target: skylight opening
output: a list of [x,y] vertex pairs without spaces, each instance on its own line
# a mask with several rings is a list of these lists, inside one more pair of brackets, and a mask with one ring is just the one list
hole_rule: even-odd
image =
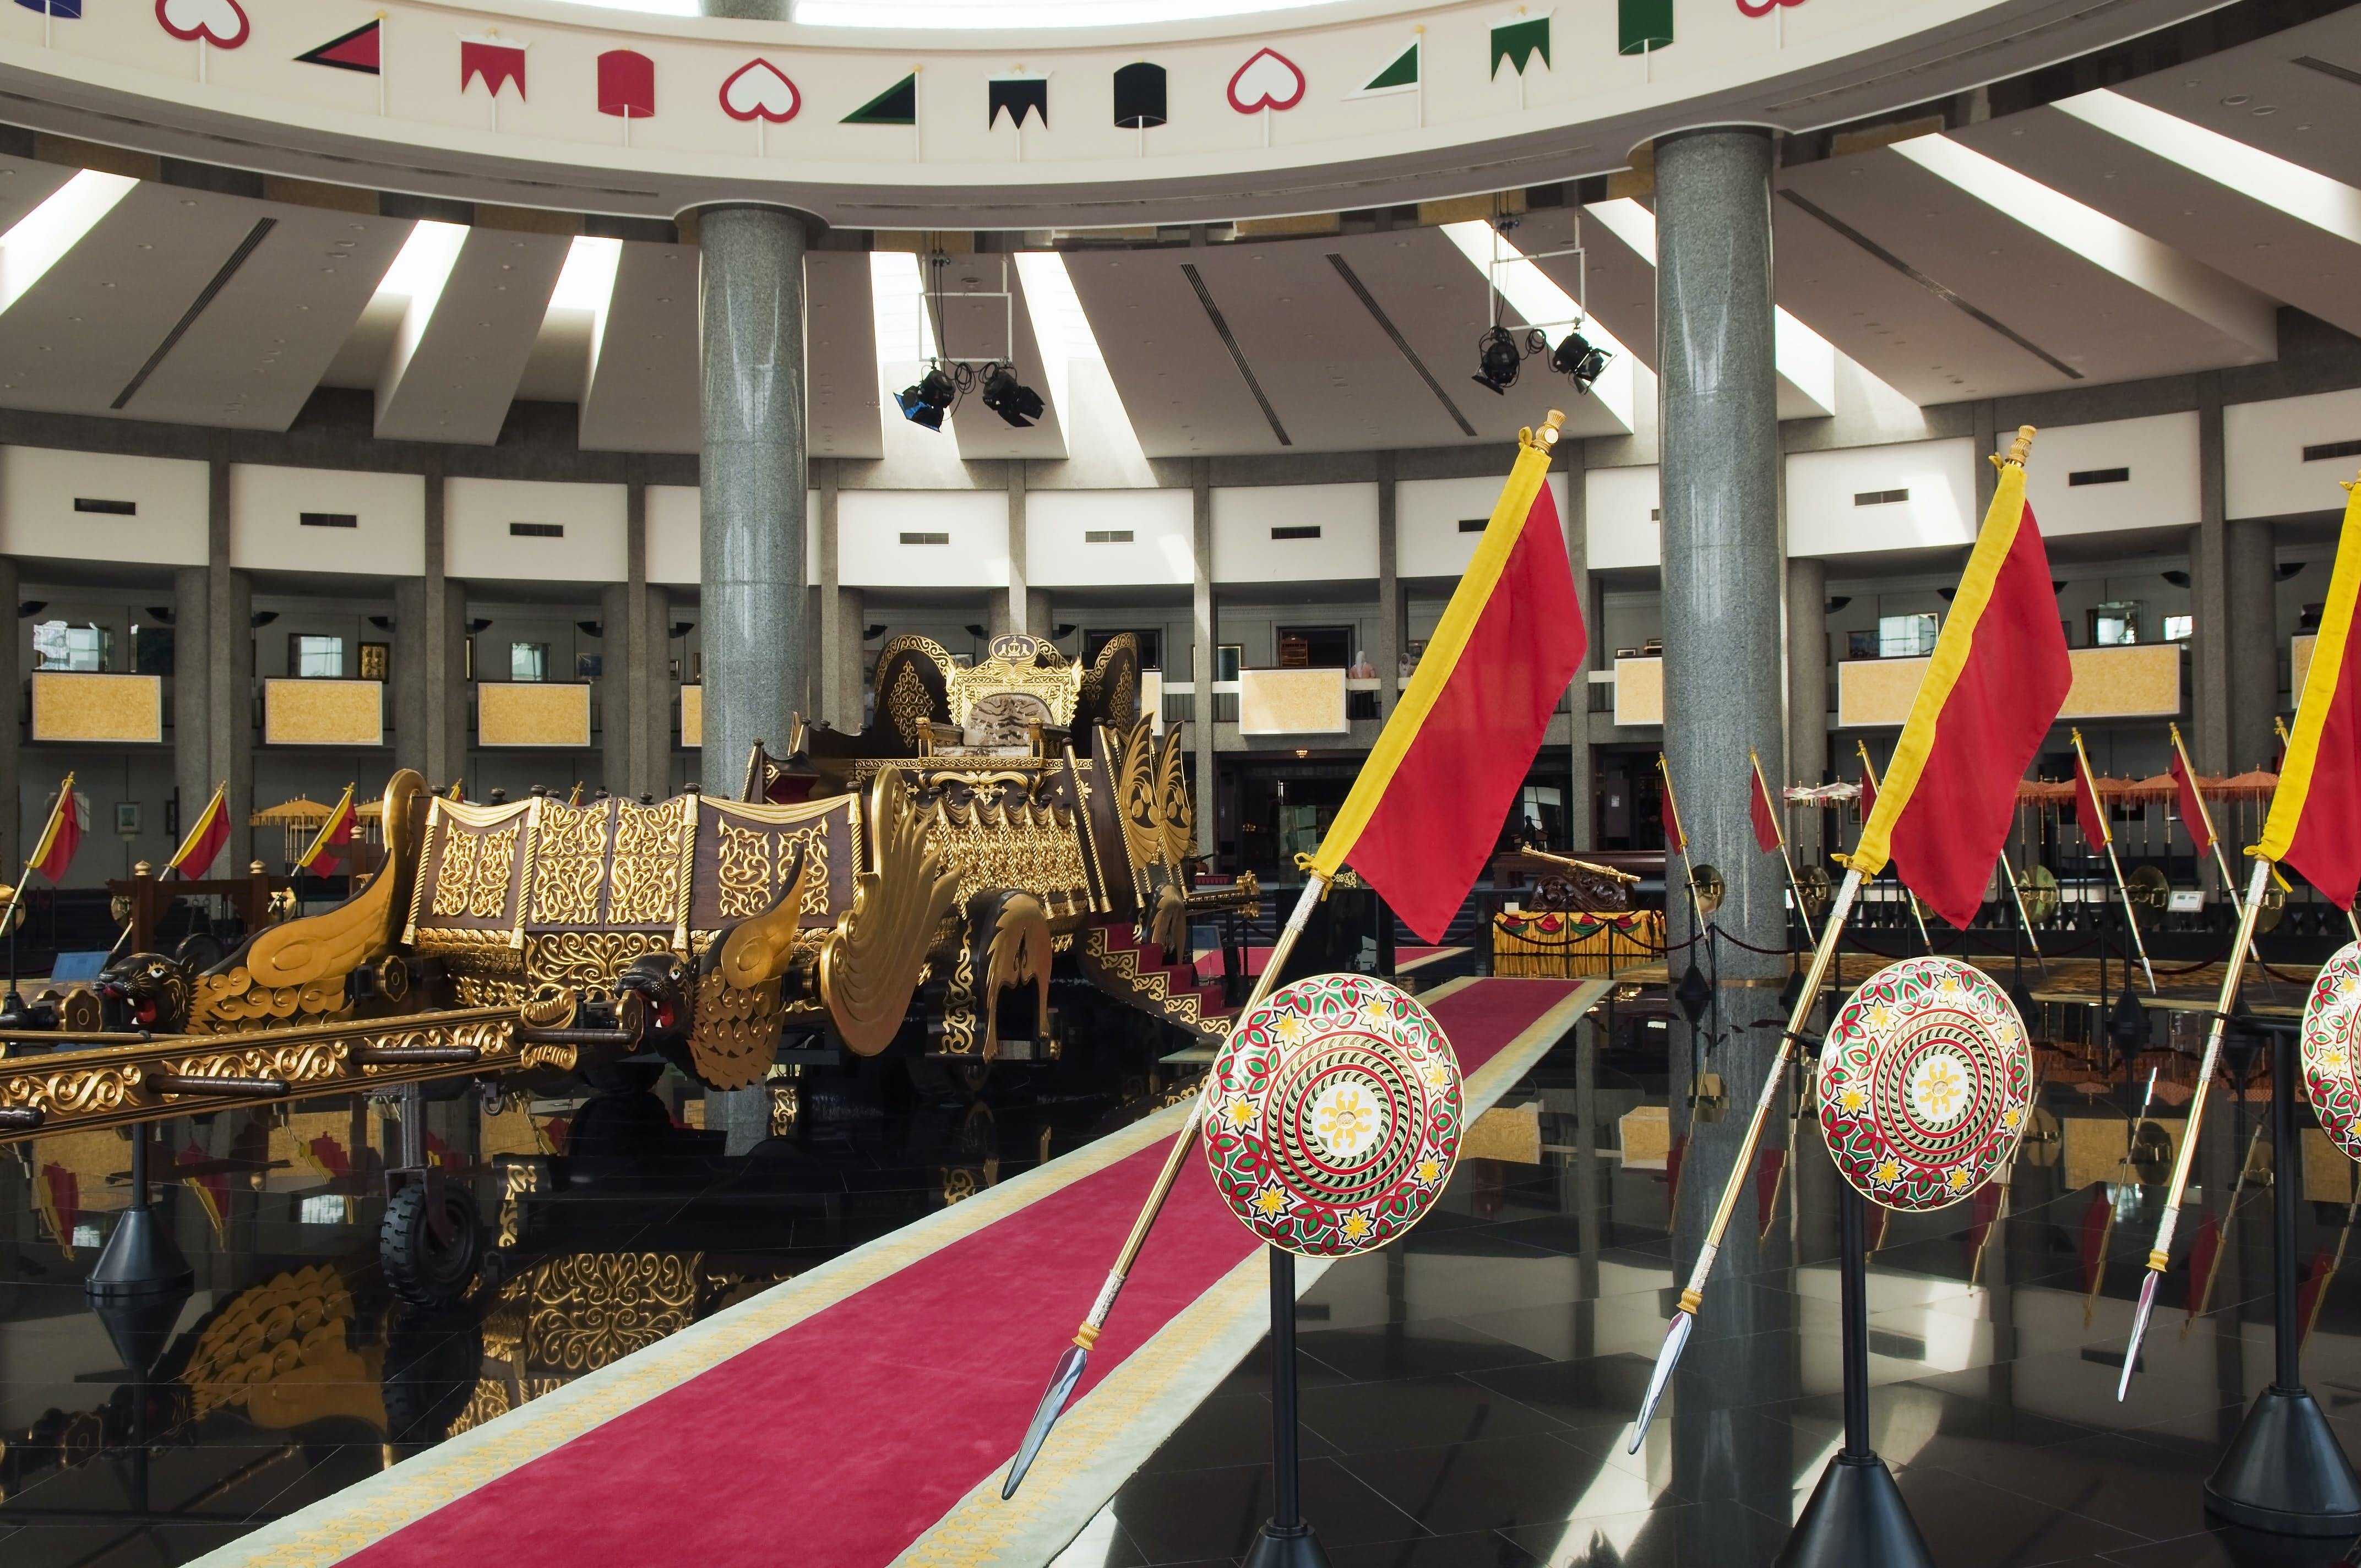
[[[931,313],[927,307],[919,257],[910,251],[871,251],[873,325],[876,347],[880,418],[886,430],[889,452],[901,434],[895,428],[906,424],[895,394],[917,380],[922,365],[940,354]],[[939,450],[956,459],[955,415],[946,412],[939,433],[949,439]],[[929,453],[935,452],[934,436],[921,433]]]
[[1627,348],[1595,315],[1588,314],[1568,293],[1504,236],[1497,238],[1500,263],[1495,267],[1496,234],[1491,225],[1479,219],[1442,225],[1442,231],[1479,271],[1489,272],[1514,315],[1528,323],[1547,323],[1554,341],[1571,328],[1560,325],[1582,317],[1581,334],[1613,356],[1590,392],[1627,432],[1634,428],[1635,398],[1634,358]]
[[621,239],[577,235],[572,241],[566,261],[555,286],[544,320],[544,330],[560,311],[585,313],[590,317],[588,376],[596,379],[622,251]]
[[419,220],[374,292],[377,299],[399,298],[412,302],[426,301],[429,310],[439,298],[468,235],[468,226],[432,220]]
[[1114,383],[1063,256],[1056,251],[1026,251],[1016,254],[1017,278],[1042,359],[1041,375],[1049,385],[1069,453],[1085,452],[1115,461],[1137,484],[1154,483],[1136,428]]
[[2361,190],[2111,90],[2102,89],[2057,101],[2054,107],[2190,170],[2348,241],[2361,244]]
[[0,236],[0,313],[16,303],[138,183],[136,180],[86,169],[80,171]]

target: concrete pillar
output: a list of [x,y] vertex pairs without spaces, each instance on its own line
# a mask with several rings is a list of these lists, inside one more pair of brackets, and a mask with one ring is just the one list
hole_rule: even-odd
[[181,832],[193,824],[195,813],[202,810],[216,782],[211,771],[210,695],[212,630],[208,567],[188,566],[174,570],[174,679],[173,683],[174,782],[178,793]]
[[1398,674],[1406,625],[1398,564],[1398,494],[1395,453],[1387,450],[1377,455],[1378,486],[1378,625],[1373,661],[1378,678],[1378,709],[1380,718],[1389,715],[1399,698]]
[[755,742],[784,748],[797,710],[808,710],[806,639],[807,370],[804,258],[810,219],[784,208],[725,204],[700,211],[702,342],[701,582],[704,721],[701,779],[716,794],[735,795]]
[[2230,750],[2229,773],[2268,766],[2277,753],[2273,717],[2282,709],[2278,685],[2276,586],[2273,527],[2267,520],[2238,520],[2228,522],[2225,530],[2226,634],[2219,645],[2227,655],[2227,735]]
[[1031,596],[1028,590],[1027,536],[1027,466],[1022,459],[1007,463],[1007,619],[1010,631],[1030,632],[1032,629]]
[[[2227,641],[2229,618],[2225,467],[2219,375],[2206,372],[2197,378],[2201,521],[2189,535],[2192,620],[2191,653],[2191,729],[2186,737],[2198,772],[2221,776],[2239,770],[2231,765],[2231,692]],[[2201,860],[2201,878],[2211,888],[2207,857]]]
[[252,834],[247,819],[253,810],[254,696],[254,635],[250,578],[230,565],[230,466],[225,450],[217,450],[210,465],[208,564],[205,567],[209,632],[205,652],[208,663],[207,782],[203,794],[183,796],[184,827],[203,807],[214,784],[226,781],[231,829],[227,848],[211,868],[218,875],[241,875],[252,858]]
[[1214,698],[1212,688],[1215,678],[1217,624],[1212,576],[1213,536],[1210,460],[1197,457],[1191,464],[1193,595],[1192,602],[1194,717],[1192,740],[1196,773],[1196,814],[1199,854],[1214,855],[1218,839],[1218,772],[1215,746]]
[[1607,652],[1598,646],[1603,634],[1599,619],[1593,613],[1597,602],[1587,567],[1586,460],[1589,443],[1582,442],[1564,448],[1566,543],[1572,575],[1586,618],[1587,638],[1584,658],[1570,692],[1568,782],[1565,807],[1569,849],[1578,851],[1596,848],[1592,805],[1594,767],[1589,730],[1589,672],[1601,667]]
[[[1655,143],[1666,745],[1695,860],[1719,868],[1730,890],[1715,921],[1750,947],[1719,944],[1718,992],[1708,1021],[1719,1040],[1710,1058],[1728,1091],[1730,1113],[1715,1122],[1687,1115],[1687,1053],[1673,1052],[1675,1129],[1688,1135],[1675,1226],[1675,1277],[1688,1269],[1699,1248],[1779,1038],[1778,991],[1786,975],[1782,869],[1752,841],[1747,749],[1776,758],[1784,748],[1780,610],[1784,588],[1777,516],[1779,462],[1772,291],[1771,133],[1756,127],[1717,127],[1681,133]],[[1736,1471],[1762,1471],[1740,1485],[1791,1486],[1778,1456],[1718,1440],[1714,1413],[1776,1398],[1778,1373],[1754,1336],[1782,1325],[1779,1308],[1745,1284],[1759,1264],[1755,1226],[1742,1220],[1729,1228],[1706,1305],[1679,1375],[1675,1484],[1729,1484]],[[1763,1541],[1734,1543],[1733,1558],[1769,1559],[1786,1528],[1766,1519]],[[1682,900],[1671,900],[1674,942],[1688,938],[1689,916]],[[1784,1142],[1785,1117],[1772,1116],[1765,1142]]]
[[[1786,564],[1787,688],[1787,783],[1826,783],[1829,765],[1827,696],[1828,646],[1826,616],[1826,569],[1821,559],[1791,559]],[[1822,812],[1815,810],[1791,816],[1793,841],[1798,867],[1825,864],[1821,853]]]
[[[814,488],[818,491],[818,513],[810,522],[815,531],[820,630],[818,684],[814,706],[818,718],[841,730],[858,729],[859,706],[857,688],[849,718],[845,702],[846,618],[861,614],[857,606],[848,609],[841,587],[839,521],[839,461],[824,457],[814,462]],[[859,643],[857,639],[850,644],[857,677]]]
[[423,576],[396,584],[393,663],[396,765],[418,770],[431,787],[443,792],[463,776],[467,762],[466,598],[464,584],[455,584],[445,576],[445,496],[442,453],[431,451],[425,466],[425,520]]

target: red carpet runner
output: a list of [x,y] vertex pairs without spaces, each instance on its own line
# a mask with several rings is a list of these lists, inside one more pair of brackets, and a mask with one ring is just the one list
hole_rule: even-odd
[[[510,1568],[594,1568],[604,1563],[686,1568],[883,1568],[1013,1453],[1060,1351],[1092,1299],[1170,1146],[1160,1142],[958,1242],[433,1512],[346,1559],[360,1568],[445,1568],[464,1563]],[[1188,1163],[1093,1357],[1082,1394],[1254,1250],[1249,1235],[1220,1203],[1202,1162]],[[1435,1003],[1434,1011],[1470,1073],[1575,990],[1575,984],[1529,981],[1477,983]]]

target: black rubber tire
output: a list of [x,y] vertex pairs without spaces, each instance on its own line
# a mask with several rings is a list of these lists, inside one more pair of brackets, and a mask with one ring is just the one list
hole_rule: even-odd
[[441,1184],[441,1200],[455,1234],[449,1243],[438,1243],[429,1223],[428,1188],[422,1180],[404,1187],[389,1201],[380,1229],[380,1263],[387,1284],[395,1298],[412,1306],[430,1308],[454,1305],[463,1299],[478,1275],[483,1255],[483,1232],[471,1193],[456,1181]]

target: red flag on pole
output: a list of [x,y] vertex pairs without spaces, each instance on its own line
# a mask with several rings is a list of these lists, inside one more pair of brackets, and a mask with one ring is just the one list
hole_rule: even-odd
[[1997,489],[1883,780],[1884,786],[1849,864],[1867,877],[1893,862],[1901,880],[1954,927],[1966,928],[1977,914],[2015,816],[2019,782],[2048,734],[2071,685],[2072,674],[2042,538],[2026,499],[2023,460],[2033,433],[2024,426],[2008,458],[2001,463]]
[[1557,510],[1545,478],[1556,426],[1523,435],[1519,456],[1475,554],[1411,682],[1307,869],[1332,881],[1347,862],[1426,943],[1439,943],[1497,844],[1501,824],[1522,786],[1553,714],[1585,658],[1587,632]]
[[2213,840],[2209,819],[2197,787],[2180,746],[2176,743],[2169,769],[2177,793],[2176,809],[2193,843],[2195,853],[2201,857],[2209,852]]
[[2075,812],[2077,826],[2087,845],[2093,850],[2103,849],[2111,839],[2104,809],[2098,797],[2094,780],[2092,775],[2085,757],[2078,747],[2076,774]]
[[1861,819],[1865,822],[1874,809],[1878,793],[1875,779],[1864,753],[1860,785],[1859,809]]
[[2101,1182],[2087,1205],[2080,1225],[2080,1252],[2086,1294],[2085,1326],[2089,1324],[2094,1313],[2096,1299],[2103,1285],[2107,1259],[2107,1246],[2114,1218],[2113,1196],[2106,1183]]
[[348,784],[340,801],[294,866],[296,872],[313,871],[324,875],[336,866],[341,858],[335,851],[350,844],[355,829],[354,785]]
[[2361,886],[2361,645],[2353,635],[2356,601],[2361,599],[2361,485],[2350,485],[2334,567],[2278,786],[2262,837],[2253,853],[2296,868],[2339,909],[2350,909]]
[[38,871],[54,884],[60,883],[72,859],[87,826],[87,807],[82,797],[73,791],[74,776],[70,773],[61,784],[57,801],[28,862],[28,870]]
[[168,871],[190,880],[201,879],[212,868],[230,838],[230,824],[225,798],[226,782],[222,782],[169,864]]
[[1675,798],[1665,757],[1660,751],[1659,767],[1664,784],[1662,795],[1662,817],[1667,846],[1673,852],[1686,854],[1686,837],[1677,810]]
[[1752,824],[1759,848],[1765,853],[1777,853],[1784,845],[1778,819],[1776,806],[1770,797],[1767,784],[1757,762],[1751,762],[1752,786],[1750,806]]

